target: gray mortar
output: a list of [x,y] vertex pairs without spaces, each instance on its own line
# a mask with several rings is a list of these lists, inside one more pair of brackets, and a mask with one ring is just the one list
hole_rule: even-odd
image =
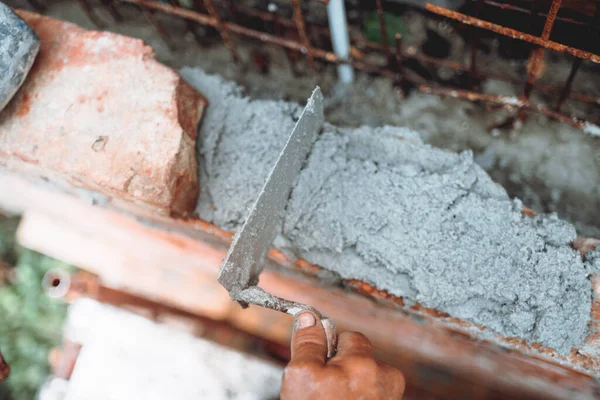
[[202,71],[183,68],[182,75],[189,83],[199,89],[211,101],[202,122],[202,129],[197,144],[197,152],[199,160],[199,181],[201,189],[197,210],[199,215],[225,229],[233,230],[242,224],[252,204],[257,197],[267,175],[271,170],[302,109],[298,104],[275,101],[253,101],[242,96],[240,88],[234,84],[205,75]]
[[[584,341],[590,316],[592,291],[588,276],[591,269],[569,245],[576,236],[574,227],[553,215],[531,218],[521,215],[521,201],[511,199],[474,161],[469,151],[457,154],[425,145],[414,131],[396,127],[345,129],[326,124],[291,195],[282,232],[274,245],[338,274],[343,278],[364,280],[378,288],[486,327],[504,335],[519,337],[549,346],[564,354]],[[234,229],[240,226],[293,126],[299,107],[286,102],[253,101],[243,97],[236,86],[196,69],[183,68],[182,76],[209,98],[210,105],[199,134],[200,176],[202,192],[197,209],[200,217],[227,229]]]
[[29,26],[16,14],[11,9],[11,8],[0,2],[0,110],[2,110],[21,86],[32,66],[39,49],[40,43],[39,39],[33,29]]

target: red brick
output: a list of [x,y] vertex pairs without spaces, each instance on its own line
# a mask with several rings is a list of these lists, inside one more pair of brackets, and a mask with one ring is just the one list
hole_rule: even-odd
[[140,40],[111,33],[85,30],[75,25],[19,10],[19,15],[34,29],[41,39],[40,53],[24,85],[0,116],[0,164],[12,169],[35,173],[55,181],[94,190],[113,198],[122,199],[150,208],[163,214],[185,215],[193,211],[198,194],[197,169],[195,153],[196,129],[207,102],[201,95],[182,81],[178,74],[155,60],[154,51]]

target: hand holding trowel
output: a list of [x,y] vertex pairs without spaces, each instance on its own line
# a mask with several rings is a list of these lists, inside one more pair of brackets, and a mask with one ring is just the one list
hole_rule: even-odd
[[277,228],[281,222],[292,187],[323,123],[323,99],[320,89],[315,88],[268,177],[242,228],[237,231],[218,275],[218,280],[228,291],[232,298],[244,306],[252,304],[295,315],[304,310],[310,310],[320,317],[328,339],[328,357],[332,357],[335,352],[335,327],[332,321],[310,306],[273,296],[257,286],[259,275],[263,268],[265,257],[277,234]]

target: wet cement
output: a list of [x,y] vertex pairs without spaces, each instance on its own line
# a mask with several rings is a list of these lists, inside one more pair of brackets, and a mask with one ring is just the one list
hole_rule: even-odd
[[[391,293],[492,329],[504,335],[519,337],[547,345],[564,354],[585,339],[590,314],[592,290],[588,277],[590,267],[569,245],[576,236],[574,227],[552,215],[532,218],[521,215],[522,203],[511,198],[474,162],[471,152],[456,154],[425,145],[414,131],[397,127],[342,129],[326,123],[291,194],[282,231],[275,244],[278,248],[335,272],[345,279],[359,279]],[[209,99],[210,105],[201,127],[198,146],[201,194],[197,210],[200,217],[227,229],[240,227],[301,110],[297,104],[244,98],[236,86],[196,69],[183,68],[182,76]]]

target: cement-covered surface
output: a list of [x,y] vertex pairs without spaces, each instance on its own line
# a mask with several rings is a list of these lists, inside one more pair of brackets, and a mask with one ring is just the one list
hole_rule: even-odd
[[[418,134],[407,129],[392,127],[350,129],[326,124],[291,195],[281,236],[276,241],[277,247],[348,278],[363,280],[379,288],[469,321],[486,326],[504,335],[519,337],[546,345],[565,353],[585,339],[590,314],[592,290],[588,277],[590,268],[570,246],[577,233],[571,225],[552,216],[528,217],[522,215],[520,202],[509,198],[503,188],[493,182],[481,167],[474,162],[470,152],[455,154],[423,144]],[[235,229],[240,226],[293,126],[300,108],[294,104],[243,98],[238,87],[197,70],[185,68],[181,74],[211,102],[199,135],[200,178],[201,194],[197,210],[200,217],[227,229]]]

